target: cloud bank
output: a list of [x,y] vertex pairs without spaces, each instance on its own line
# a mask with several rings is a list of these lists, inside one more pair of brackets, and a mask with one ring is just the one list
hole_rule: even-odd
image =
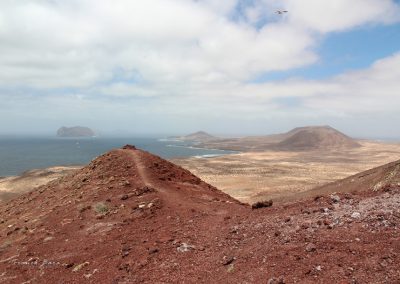
[[[144,120],[150,111],[153,117],[145,122],[146,128],[161,129],[168,127],[175,131],[187,130],[192,125],[210,127],[217,121],[227,125],[231,121],[262,121],[290,116],[293,120],[316,121],[318,117],[345,117],[395,111],[400,102],[397,91],[400,86],[400,55],[396,54],[380,59],[364,70],[349,71],[331,78],[316,81],[299,78],[254,83],[254,79],[261,74],[286,71],[313,65],[319,61],[318,47],[322,39],[330,34],[369,26],[398,24],[400,17],[400,6],[391,0],[356,0],[350,1],[286,0],[282,1],[262,0],[247,1],[175,0],[118,1],[98,0],[50,0],[22,1],[2,0],[0,6],[0,97],[4,103],[0,107],[0,119],[12,118],[17,126],[32,123],[33,116],[39,126],[50,119],[55,125],[47,123],[51,128],[62,121],[69,123],[91,123],[111,129],[118,122],[130,120]],[[107,126],[103,117],[104,111],[114,114]],[[282,16],[276,14],[275,9],[285,9],[290,12]]]

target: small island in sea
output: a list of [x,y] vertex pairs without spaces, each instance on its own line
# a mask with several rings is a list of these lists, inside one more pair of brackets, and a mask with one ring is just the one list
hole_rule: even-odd
[[87,127],[78,126],[72,127],[65,127],[63,126],[57,130],[57,137],[91,137],[96,136],[95,132],[91,129]]

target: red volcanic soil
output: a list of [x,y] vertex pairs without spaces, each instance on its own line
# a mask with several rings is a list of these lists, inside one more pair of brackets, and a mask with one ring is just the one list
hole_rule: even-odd
[[400,187],[393,183],[375,191],[337,194],[252,210],[250,206],[240,203],[194,176],[189,172],[160,158],[132,147],[114,150],[98,158],[79,171],[19,197],[0,207],[0,283],[296,283],[399,283],[400,279],[400,210]]

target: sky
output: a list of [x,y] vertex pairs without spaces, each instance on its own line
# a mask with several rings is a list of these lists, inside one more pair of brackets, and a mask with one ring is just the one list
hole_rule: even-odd
[[[173,0],[68,0],[0,0],[0,134],[54,134],[59,127],[80,125],[90,127],[106,135],[128,135],[183,134],[203,130],[218,135],[255,135],[283,132],[298,126],[311,125],[330,125],[352,136],[381,138],[400,137],[400,1],[388,0]],[[288,10],[283,15],[276,14],[276,10]]]

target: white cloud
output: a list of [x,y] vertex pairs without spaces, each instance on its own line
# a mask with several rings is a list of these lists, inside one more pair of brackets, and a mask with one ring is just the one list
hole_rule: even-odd
[[[318,61],[316,46],[323,35],[330,32],[338,32],[369,24],[387,24],[399,21],[399,5],[389,0],[285,0],[225,1],[203,0],[149,0],[143,1],[73,0],[69,1],[55,0],[1,0],[0,8],[0,89],[7,89],[8,105],[0,107],[0,111],[13,109],[15,113],[29,112],[29,108],[12,104],[28,104],[34,99],[38,101],[35,105],[43,116],[49,108],[57,111],[48,112],[47,118],[56,113],[63,113],[65,117],[74,104],[82,106],[78,111],[88,107],[93,117],[102,115],[100,109],[107,109],[127,119],[132,111],[143,113],[150,107],[155,115],[162,116],[208,115],[212,111],[218,117],[242,117],[258,119],[275,115],[282,116],[288,112],[275,99],[297,97],[302,104],[292,110],[305,117],[310,109],[317,113],[341,116],[354,113],[393,110],[399,103],[396,92],[399,88],[400,66],[398,54],[379,61],[369,68],[320,81],[296,79],[258,84],[247,83],[258,75],[270,71],[283,71],[306,66]],[[79,93],[81,97],[60,95],[59,89],[73,89],[72,94]],[[21,87],[32,91],[33,96],[24,97],[19,100]],[[154,100],[154,104],[131,102],[133,98]],[[276,9],[288,9],[289,13],[282,16],[275,14]],[[241,17],[234,17],[238,12],[237,7],[241,7]],[[58,102],[67,109],[56,107]],[[5,97],[5,92],[0,91],[0,96]]]
[[373,64],[370,68],[354,72],[349,72],[322,83],[322,91],[313,93],[306,101],[306,105],[315,109],[329,109],[347,113],[360,113],[397,112],[400,105],[400,98],[399,94],[400,84],[400,52],[392,56],[379,60]]
[[[14,1],[6,0],[0,2],[0,37],[2,44],[0,48],[0,85],[26,85],[39,88],[89,87],[112,78],[114,70],[119,68],[128,72],[134,70],[140,73],[144,81],[163,81],[177,83],[190,80],[203,83],[219,81],[244,81],[261,72],[276,70],[286,70],[310,64],[317,60],[317,55],[312,50],[316,41],[308,29],[324,32],[347,28],[369,22],[384,23],[393,20],[397,6],[388,0],[348,1],[341,0],[329,1],[282,1],[283,5],[291,11],[286,19],[273,14],[280,1],[256,1],[244,10],[248,22],[228,20],[239,1],[208,1],[159,0],[135,1],[121,0],[117,2],[101,0],[45,1]],[[263,17],[273,17],[271,22],[259,30],[251,24]]]
[[300,25],[316,31],[324,33],[328,32],[344,30],[359,26],[365,24],[392,23],[400,20],[400,9],[392,0],[328,0],[323,1],[317,0],[285,0],[285,6],[289,11],[289,21],[294,25]]

